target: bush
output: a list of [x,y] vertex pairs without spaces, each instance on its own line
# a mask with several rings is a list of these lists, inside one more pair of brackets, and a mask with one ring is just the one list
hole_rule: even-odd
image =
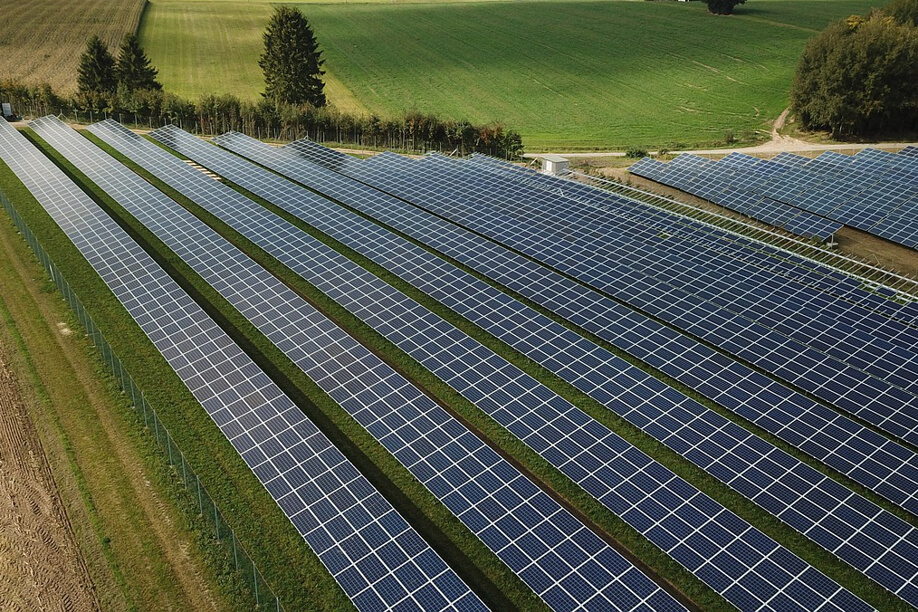
[[291,140],[307,137],[317,141],[333,141],[367,147],[417,151],[440,150],[462,154],[477,152],[508,159],[522,159],[524,148],[521,136],[498,123],[475,125],[463,120],[451,120],[412,111],[399,118],[385,119],[375,115],[361,116],[343,113],[333,108],[279,103],[264,99],[256,103],[241,100],[233,95],[206,95],[193,102],[160,90],[128,90],[122,87],[112,94],[90,93],[67,99],[56,96],[49,86],[28,87],[12,82],[0,82],[0,98],[9,99],[22,115],[23,107],[29,107],[35,116],[63,113],[107,114],[119,119],[119,114],[145,122],[150,118],[157,124],[172,123],[210,134],[236,130],[255,137]]
[[625,155],[628,158],[642,158],[648,156],[648,151],[645,147],[640,147],[632,146],[627,149]]

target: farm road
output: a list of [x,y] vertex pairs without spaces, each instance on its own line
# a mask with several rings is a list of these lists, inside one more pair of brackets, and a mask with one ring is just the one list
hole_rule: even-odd
[[[776,154],[782,152],[794,152],[798,153],[847,150],[856,151],[866,148],[889,149],[899,149],[909,146],[918,146],[918,143],[887,142],[875,143],[859,143],[817,144],[794,138],[780,134],[789,113],[789,109],[785,109],[775,121],[771,133],[770,141],[759,145],[747,147],[669,151],[670,154],[685,153],[700,155],[726,155],[733,152],[743,153],[752,155],[759,154]],[[568,158],[584,158],[623,157],[627,154],[623,151],[608,151],[606,152],[571,153],[560,152],[555,154]],[[524,157],[537,159],[550,153],[526,153]],[[650,151],[649,154],[656,155],[659,151]]]

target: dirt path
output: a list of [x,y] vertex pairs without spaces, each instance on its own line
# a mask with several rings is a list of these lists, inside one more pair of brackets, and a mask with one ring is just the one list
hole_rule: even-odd
[[[734,152],[750,154],[776,154],[783,151],[794,152],[818,152],[832,150],[856,151],[866,148],[889,149],[898,150],[907,146],[918,146],[918,143],[889,142],[871,143],[818,144],[780,134],[791,109],[785,109],[773,124],[770,141],[760,145],[745,147],[672,151],[668,153],[688,153],[700,155],[724,155]],[[625,157],[625,151],[608,151],[602,152],[567,153],[561,152],[555,154],[568,158],[584,158]],[[550,153],[528,153],[523,156],[532,159],[536,159]],[[657,151],[651,151],[647,154],[657,154]]]
[[76,542],[37,432],[26,409],[17,383],[8,367],[4,347],[0,346],[0,601],[4,610],[64,610],[73,611],[96,610],[100,608],[86,564]]
[[[226,609],[227,603],[215,596],[200,557],[189,553],[197,547],[175,508],[166,499],[149,474],[120,408],[115,408],[92,363],[86,358],[83,334],[71,332],[63,322],[67,315],[58,293],[48,293],[42,280],[37,280],[34,264],[22,261],[26,246],[17,240],[4,214],[0,231],[0,298],[28,350],[28,358],[48,396],[41,404],[42,440],[54,447],[57,468],[53,472],[70,483],[65,499],[69,513],[80,516],[80,548],[106,550],[102,557],[92,552],[91,575],[107,587],[100,595],[103,609],[207,610]],[[0,609],[5,609],[5,597],[0,593]],[[83,485],[73,485],[75,472]],[[12,361],[23,367],[24,356]],[[67,450],[61,450],[60,439],[64,437]]]

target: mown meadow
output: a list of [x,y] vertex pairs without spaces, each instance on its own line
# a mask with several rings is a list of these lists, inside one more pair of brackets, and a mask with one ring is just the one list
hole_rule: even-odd
[[[639,146],[709,145],[732,138],[747,140],[765,131],[787,105],[791,77],[806,40],[832,20],[867,11],[875,0],[751,0],[730,17],[711,16],[700,3],[561,0],[554,2],[432,2],[301,3],[325,53],[329,101],[343,110],[394,117],[411,110],[479,122],[500,121],[521,133],[528,149],[594,149]],[[268,2],[152,1],[141,23],[141,38],[168,89],[192,98],[207,92],[226,92],[255,99],[263,86],[257,60],[263,27],[272,9]]]

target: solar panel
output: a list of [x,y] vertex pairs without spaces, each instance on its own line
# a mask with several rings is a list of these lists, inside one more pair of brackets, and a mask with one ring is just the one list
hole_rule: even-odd
[[[785,171],[781,164],[737,153],[732,153],[715,164],[696,164],[689,166],[689,170],[666,168],[670,165],[657,162],[658,166],[634,165],[628,171],[641,176],[683,190],[750,217],[801,236],[826,240],[841,228],[842,224],[815,216],[779,201],[763,197],[755,191],[766,181],[768,175]],[[728,168],[747,173],[733,176],[724,186],[735,190],[732,195],[716,197],[723,189],[712,193],[703,187],[705,179],[713,174],[710,165]],[[681,159],[690,156],[684,155],[676,159]]]
[[720,159],[719,164],[725,164],[738,167],[747,167],[755,165],[761,160],[759,158],[738,152],[732,152]]
[[[57,123],[50,129],[40,124],[37,131],[172,249],[298,365],[320,387],[349,412],[554,609],[630,609],[642,606],[675,610],[682,606],[447,412],[292,291],[190,213],[64,125]],[[197,195],[223,191],[216,206],[244,205],[251,219],[271,213],[171,158],[173,171],[185,173],[184,187],[204,185]],[[170,156],[148,143],[165,160]]]
[[[761,164],[749,165],[719,162],[693,169],[697,176],[704,176],[722,166],[735,170],[729,181],[732,186],[751,190],[755,193],[911,247],[918,242],[918,219],[914,219],[901,204],[918,199],[918,166],[907,156],[866,148],[852,157],[829,151],[814,159],[789,165],[779,162],[775,166],[786,165],[789,169],[780,175],[762,177]],[[681,168],[671,171],[664,167],[657,170],[656,180],[671,185],[670,176],[675,176],[678,187],[696,195],[704,195],[695,189],[696,181],[685,182],[680,179]]]
[[[684,240],[718,252],[835,296],[911,325],[917,322],[914,310],[915,303],[901,305],[872,291],[865,291],[862,287],[863,280],[778,248],[747,240],[741,236],[706,223],[665,210],[569,179],[529,172],[522,184],[539,188],[552,194],[560,193],[585,204],[613,213],[632,224],[646,227],[657,235],[662,232],[674,240]],[[696,193],[708,199],[735,196],[726,191],[726,181],[718,176],[729,176],[733,172],[727,167],[722,173],[714,169],[692,182]],[[875,320],[861,322],[860,317],[847,317],[848,321],[857,327],[894,341],[901,336],[901,329],[887,333]],[[495,172],[493,164],[481,165],[479,158],[473,156],[468,163],[477,166],[482,172]],[[519,177],[519,172],[503,172],[504,175]],[[900,299],[910,299],[907,295],[892,293]],[[903,338],[913,346],[918,340]],[[749,193],[754,202],[762,197]],[[805,162],[810,159],[788,154]],[[783,157],[780,155],[769,162]]]
[[665,166],[663,162],[646,157],[629,167],[628,171],[633,174],[652,180],[657,181],[662,177]]
[[[485,609],[479,599],[297,407],[173,280],[110,218],[66,176],[4,121],[0,129],[0,155],[95,269],[246,462],[328,570],[360,609],[373,609],[376,602],[416,609]],[[353,546],[374,541],[375,548],[356,555]],[[394,579],[403,584],[398,594],[387,587]],[[407,573],[415,577],[405,584],[398,577]]]
[[918,147],[914,146],[908,146],[898,152],[901,155],[913,157],[918,157]]
[[782,152],[772,158],[774,162],[792,166],[798,166],[806,164],[811,159],[806,157],[787,152]]
[[[574,340],[569,332],[559,328],[543,317],[527,311],[511,299],[501,299],[495,294],[494,316],[489,323],[485,314],[488,301],[483,295],[488,289],[475,286],[469,281],[460,283],[459,276],[443,262],[437,264],[424,257],[424,251],[419,251],[414,257],[429,263],[418,263],[417,268],[428,271],[415,275],[407,273],[409,258],[405,259],[410,247],[398,246],[399,257],[387,263],[385,253],[396,250],[380,238],[368,239],[351,237],[352,246],[360,251],[360,243],[364,243],[365,254],[469,318],[561,376],[602,401],[601,393],[605,392],[606,402],[610,396],[622,401],[622,390],[606,383],[614,375],[612,368],[603,370],[601,365],[611,359],[610,355],[580,339]],[[742,456],[749,466],[766,464],[770,461],[768,449],[777,450],[757,439],[745,445],[730,437],[734,431],[728,422],[713,414],[692,413],[693,403],[683,403],[674,411],[667,411],[665,400],[658,398],[642,411],[641,375],[630,374],[629,386],[633,394],[622,402],[631,402],[627,407],[613,402],[607,405],[662,440],[682,451],[693,446],[696,453],[688,457],[727,481],[743,480],[742,492],[755,499],[754,486],[768,482],[768,478],[749,481],[719,462],[725,457],[730,456],[728,463],[737,461],[738,456]],[[323,174],[314,167],[308,167],[239,135],[234,134],[217,139],[221,144],[253,158],[261,164],[299,179],[313,188],[375,217],[388,214],[382,220],[417,238],[423,237],[403,221],[411,214],[408,206],[398,209],[398,203],[379,194],[375,203],[365,188],[355,183],[342,190],[335,190],[336,179],[324,180]],[[295,206],[293,195],[285,195],[275,202],[343,242],[348,243],[347,230],[335,232],[334,224],[326,220],[334,213],[328,206],[319,208],[315,205]],[[450,255],[466,253],[464,263],[470,263],[468,253],[481,254],[481,261],[494,262],[501,268],[518,272],[526,266],[490,251],[485,243],[477,244],[463,243],[455,232],[443,239],[454,247]],[[835,428],[810,414],[798,424],[810,429],[806,436],[797,438],[797,443],[825,428],[827,435]],[[719,452],[705,460],[699,458],[706,448],[704,427],[719,434],[716,438]],[[765,392],[759,399],[762,413],[776,414],[777,396]],[[186,147],[181,150],[221,173],[226,173],[226,168],[203,151],[204,158],[196,155]],[[556,300],[575,312],[592,311],[579,298]],[[795,406],[781,425],[774,421],[777,430],[798,427],[794,420],[800,417]],[[530,287],[537,293],[548,292],[535,278],[519,278],[519,284]],[[534,337],[526,339],[530,335],[510,325],[514,320],[534,324],[525,328],[538,330]],[[642,343],[648,335],[646,327],[637,332],[625,321],[620,324]],[[415,227],[436,230],[437,221],[428,216],[419,219]],[[894,466],[911,453],[900,447],[901,453],[896,457],[891,456],[884,463]],[[758,389],[744,385],[740,391],[749,400]],[[829,513],[836,509],[838,495],[830,495],[825,498],[835,500],[823,510]],[[842,439],[851,436],[853,432],[838,428],[839,443],[844,446]],[[862,434],[872,437],[874,442],[883,445],[883,438],[863,430]],[[245,179],[247,171],[241,167],[231,178]],[[850,459],[855,446],[850,446],[842,453]],[[666,428],[666,414],[672,415],[671,428]],[[343,227],[350,228],[355,220],[343,221]],[[707,380],[718,374],[699,373]],[[660,342],[660,348],[671,346],[671,341]],[[693,437],[680,442],[680,433]],[[917,474],[912,456],[911,475]],[[742,375],[733,371],[732,375],[742,381]],[[832,415],[831,411],[821,409],[823,415]],[[814,441],[808,441],[807,448],[817,445]],[[610,313],[611,317],[618,319],[619,313]],[[740,442],[750,437],[739,435]],[[849,420],[846,424],[860,429]],[[692,423],[704,426],[695,429]],[[753,378],[751,385],[759,382]],[[834,445],[831,441],[824,448]],[[520,340],[512,340],[515,334]],[[829,438],[820,441],[825,444]]]
[[844,175],[854,158],[852,156],[846,155],[832,151],[826,151],[811,160],[803,166],[805,169],[833,173],[840,175]]
[[[682,561],[675,549],[697,550],[698,542],[708,542],[713,530],[720,534],[724,528],[742,534],[732,523],[740,519],[729,513],[711,513],[712,501],[563,400],[538,386],[521,372],[393,290],[380,296],[377,282],[369,281],[374,293],[357,290],[352,300],[337,300],[443,378],[507,428],[649,538]],[[169,133],[165,139],[179,151],[225,177],[285,208],[314,212],[309,220],[328,232],[335,206],[238,158],[219,151],[187,135]],[[694,564],[687,565],[717,589],[718,577],[730,574],[724,565],[749,564],[749,578],[739,580],[739,587],[724,594],[742,608],[750,606],[747,581],[768,579],[751,568],[763,558],[775,553],[754,530],[739,539],[749,539],[749,556],[741,560],[722,558],[708,563],[703,572]],[[306,255],[289,246],[289,232],[271,237],[262,235],[264,248],[276,254],[311,282],[339,296],[348,292],[332,280],[344,274],[329,274],[329,279],[316,278],[315,268],[327,269],[327,264],[295,263]],[[353,215],[337,223],[344,232],[330,234],[343,241],[365,243],[372,252],[384,247],[375,240],[380,228],[363,222],[368,231],[360,231],[361,220]],[[674,490],[688,513],[690,508],[715,517],[684,538],[673,538],[671,527],[680,523],[680,511],[668,504]],[[359,306],[360,295],[367,293],[385,313],[367,313],[367,309]],[[667,531],[649,530],[648,516],[668,526]],[[242,232],[253,215],[241,215],[233,225]],[[359,271],[347,275],[349,286],[360,288]],[[444,274],[431,257],[427,270],[433,274]],[[627,476],[636,470],[643,474],[655,474],[651,480]],[[604,457],[604,467],[597,466],[595,457]],[[434,326],[429,332],[422,323]],[[412,319],[412,311],[421,311]],[[348,267],[346,259],[339,264]]]

